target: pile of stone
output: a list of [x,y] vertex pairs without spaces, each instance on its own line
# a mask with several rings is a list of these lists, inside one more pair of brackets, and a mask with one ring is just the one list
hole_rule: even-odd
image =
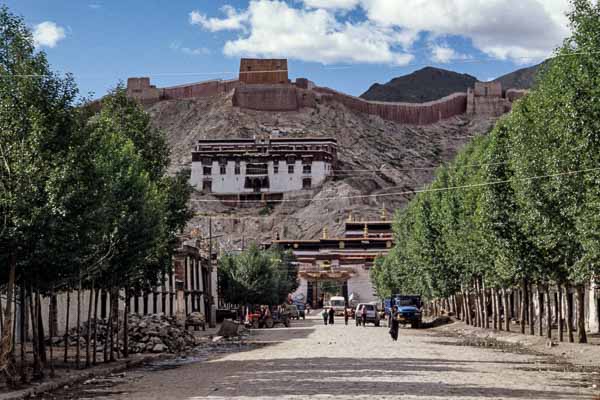
[[[193,333],[185,329],[183,325],[179,325],[174,317],[169,317],[162,315],[155,315],[141,316],[132,313],[128,318],[128,348],[130,353],[180,353],[192,349],[201,342]],[[97,331],[97,349],[101,351],[108,335],[108,325],[106,320],[99,320]],[[92,330],[90,336],[93,342],[93,323],[84,322],[81,328],[79,343],[83,348],[86,344],[88,325]],[[123,321],[119,320],[118,349],[123,351]],[[77,333],[74,327],[68,336],[69,344],[73,346],[77,345]]]
[[167,317],[160,315],[152,315],[143,317],[136,315],[130,315],[129,322],[129,330],[130,352],[135,353],[151,352],[156,353],[164,353],[162,352],[177,353],[191,349],[197,345],[197,340],[193,334],[185,329],[184,326],[178,325],[174,317]]

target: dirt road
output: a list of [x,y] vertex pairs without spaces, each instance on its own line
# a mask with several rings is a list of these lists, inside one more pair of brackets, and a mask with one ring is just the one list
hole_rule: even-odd
[[294,322],[293,327],[259,331],[255,339],[275,343],[254,350],[227,355],[212,361],[189,364],[175,369],[153,372],[133,373],[134,379],[113,388],[114,392],[105,399],[237,399],[348,399],[353,398],[380,399],[592,399],[597,390],[590,387],[590,377],[581,373],[565,372],[547,357],[460,345],[459,340],[434,330],[418,330],[402,329],[399,341],[393,344],[387,333],[387,328],[346,326],[339,319],[334,326],[323,326],[319,319]]

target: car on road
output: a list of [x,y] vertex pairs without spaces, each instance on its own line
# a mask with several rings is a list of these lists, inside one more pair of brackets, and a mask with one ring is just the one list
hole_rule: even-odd
[[330,307],[334,309],[335,315],[342,316],[343,316],[345,311],[346,305],[346,301],[344,297],[340,296],[333,296],[332,298],[331,296],[329,303],[330,303]]
[[295,304],[288,304],[285,309],[288,314],[290,319],[295,319],[299,320],[300,318],[300,312],[298,306]]
[[362,318],[362,307],[366,308],[366,323],[372,323],[376,326],[380,326],[380,319],[378,311],[377,313],[377,308],[374,304],[370,303],[361,303],[356,306],[355,312],[355,317],[357,326],[363,323]]

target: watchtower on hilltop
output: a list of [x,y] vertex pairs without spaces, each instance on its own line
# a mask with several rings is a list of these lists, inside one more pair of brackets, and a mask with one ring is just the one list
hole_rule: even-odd
[[289,83],[288,72],[288,64],[286,59],[250,59],[242,58],[240,64],[239,80],[246,84],[285,84]]

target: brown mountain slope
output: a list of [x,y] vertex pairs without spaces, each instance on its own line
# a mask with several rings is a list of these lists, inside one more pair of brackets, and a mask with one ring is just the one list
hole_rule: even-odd
[[[194,208],[200,214],[213,216],[213,232],[225,248],[238,248],[244,242],[269,240],[276,231],[286,238],[318,238],[323,226],[327,226],[331,235],[341,232],[342,223],[351,211],[364,218],[378,218],[383,204],[390,211],[403,206],[411,196],[401,195],[378,198],[345,198],[350,196],[405,192],[422,187],[430,181],[436,168],[440,163],[451,160],[458,150],[474,135],[487,132],[494,121],[489,119],[454,118],[432,126],[406,126],[351,111],[339,104],[320,105],[315,109],[307,109],[297,112],[273,113],[244,110],[231,107],[231,94],[202,99],[167,101],[156,104],[148,109],[155,124],[167,133],[172,152],[172,170],[190,167],[192,147],[198,139],[247,137],[277,133],[294,137],[320,136],[337,138],[339,146],[339,169],[348,171],[338,178],[331,180],[311,193],[303,192],[291,194],[292,201],[276,206],[272,211],[256,209],[233,209],[213,201],[214,197],[195,193]],[[197,216],[189,226],[199,226],[205,234],[208,230],[208,217]]]
[[503,88],[507,89],[511,88],[526,89],[531,89],[534,85],[536,81],[537,76],[542,68],[547,65],[548,61],[542,63],[531,67],[520,69],[511,73],[502,76],[494,80],[501,83]]
[[367,100],[393,102],[401,102],[418,103],[436,100],[457,92],[466,92],[468,88],[473,87],[477,79],[470,75],[432,67],[427,67],[407,75],[395,78],[385,84],[374,84],[364,93],[360,97]]

